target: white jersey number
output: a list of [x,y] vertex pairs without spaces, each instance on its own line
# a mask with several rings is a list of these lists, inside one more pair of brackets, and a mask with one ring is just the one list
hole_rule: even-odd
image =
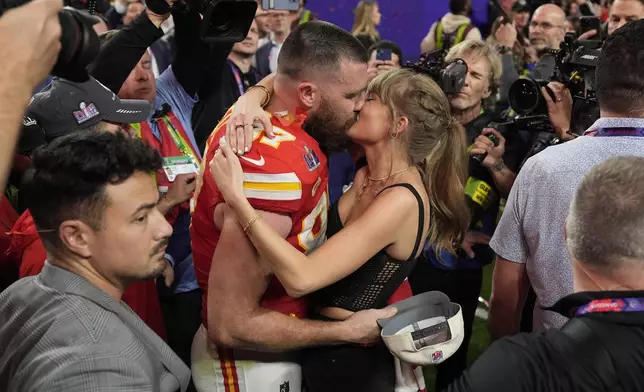
[[[327,192],[325,191],[320,198],[316,206],[311,213],[302,220],[302,229],[298,237],[299,245],[304,249],[306,253],[309,253],[321,245],[326,239],[328,207],[328,201]],[[314,232],[314,228],[319,219],[320,224],[318,232]]]

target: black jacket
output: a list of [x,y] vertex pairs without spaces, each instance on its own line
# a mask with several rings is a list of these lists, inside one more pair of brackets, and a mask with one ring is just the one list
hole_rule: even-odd
[[[550,330],[543,333],[521,334],[504,338],[492,344],[462,377],[450,386],[449,392],[465,391],[560,392],[601,392],[644,391],[644,312],[624,312],[590,313],[577,317],[575,313],[577,309],[595,299],[644,298],[644,291],[581,292],[562,298],[550,310],[572,318],[561,330]],[[570,332],[577,329],[583,333]]]

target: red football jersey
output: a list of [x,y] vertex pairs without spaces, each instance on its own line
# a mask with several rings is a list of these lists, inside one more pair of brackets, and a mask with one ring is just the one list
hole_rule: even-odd
[[[262,129],[256,127],[251,151],[239,159],[244,172],[244,191],[252,206],[259,210],[290,215],[293,227],[286,240],[301,251],[307,253],[321,245],[326,238],[328,203],[328,171],[326,158],[320,149],[318,143],[300,128],[306,114],[298,113],[295,123],[287,124],[274,114],[271,118],[276,138],[270,139],[265,136]],[[230,116],[230,109],[208,139],[202,167],[194,197],[195,202],[192,216],[191,235],[194,264],[198,282],[203,291],[203,324],[207,326],[207,290],[212,257],[218,242],[220,233],[213,221],[215,207],[224,200],[209,172],[205,170],[213,157],[225,132],[225,125]],[[306,317],[307,305],[303,298],[295,299],[288,296],[279,281],[273,277],[262,299],[263,307],[299,317]]]

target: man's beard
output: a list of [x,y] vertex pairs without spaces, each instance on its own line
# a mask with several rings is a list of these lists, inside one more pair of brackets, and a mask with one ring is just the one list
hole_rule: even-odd
[[323,153],[327,155],[345,150],[349,146],[350,142],[347,132],[352,125],[356,122],[356,116],[353,116],[344,122],[338,117],[326,98],[323,98],[319,108],[316,112],[309,114],[301,127],[318,142]]

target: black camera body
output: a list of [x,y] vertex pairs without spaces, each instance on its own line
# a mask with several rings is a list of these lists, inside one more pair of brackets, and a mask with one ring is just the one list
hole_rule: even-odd
[[434,50],[421,55],[420,59],[414,63],[409,62],[402,67],[408,68],[427,75],[431,77],[436,82],[446,95],[450,95],[457,94],[464,86],[468,71],[467,65],[461,58],[448,63],[445,62],[446,51],[442,50]]
[[[52,71],[53,75],[75,82],[83,82],[87,81],[89,77],[86,70],[87,66],[97,57],[100,47],[98,37],[93,28],[95,22],[92,17],[70,7],[65,7],[59,14],[59,19],[62,31],[61,36],[61,49],[56,63]],[[28,2],[30,0],[0,0],[0,16],[7,10],[20,6]],[[28,25],[24,28],[30,28]]]
[[175,3],[174,9],[177,10],[188,8],[202,14],[202,20],[200,28],[201,38],[208,43],[233,43],[243,41],[246,37],[254,19],[258,3],[254,0],[184,0],[185,2]]
[[[595,78],[594,72],[599,59],[601,42],[595,41],[578,41],[573,33],[568,33],[559,51],[555,52],[555,70],[553,76],[550,80],[520,79],[514,82],[510,88],[508,96],[511,108],[519,115],[536,115],[547,114],[547,106],[540,89],[547,86],[550,81],[560,82],[569,89],[578,109],[583,109],[579,106],[585,106],[587,110],[589,106],[597,105],[596,101],[594,83]],[[548,90],[551,96],[553,94]]]

